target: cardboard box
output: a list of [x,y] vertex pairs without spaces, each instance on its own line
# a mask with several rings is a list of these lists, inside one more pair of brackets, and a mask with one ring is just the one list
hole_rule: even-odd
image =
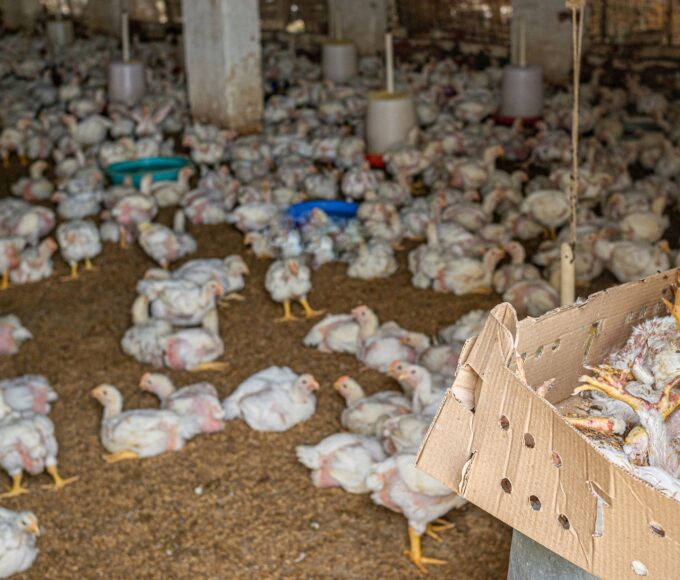
[[[480,335],[469,340],[463,349],[454,385],[448,392],[425,439],[417,460],[418,467],[489,513],[563,557],[598,577],[616,579],[646,577],[663,579],[680,578],[680,505],[629,473],[609,462],[586,436],[564,421],[553,405],[568,397],[578,384],[585,365],[596,365],[629,337],[631,327],[645,319],[667,313],[660,299],[676,279],[675,270],[593,294],[586,303],[560,308],[537,319],[528,318],[519,322],[512,306],[504,303],[494,308]],[[535,387],[552,378],[557,378],[554,386],[543,399],[517,374],[517,357],[521,357],[528,384]],[[475,408],[471,411],[452,395],[454,389],[474,390]]]

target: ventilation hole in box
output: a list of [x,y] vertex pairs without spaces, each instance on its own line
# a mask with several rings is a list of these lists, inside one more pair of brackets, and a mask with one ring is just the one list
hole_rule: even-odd
[[529,501],[531,508],[535,511],[539,511],[541,508],[541,503],[538,497],[534,495],[529,496]]
[[528,433],[524,433],[524,443],[527,448],[533,449],[535,446],[535,440],[532,434]]
[[505,431],[509,430],[510,424],[509,419],[504,415],[502,415],[499,420],[500,427]]
[[650,529],[654,535],[663,538],[665,537],[665,531],[661,525],[655,522],[651,522],[649,525]]
[[569,520],[566,515],[562,514],[561,513],[558,517],[558,521],[563,528],[563,529],[568,530],[570,529],[570,524]]
[[541,345],[536,351],[534,356],[536,360],[540,359],[543,353],[544,349],[543,345],[542,347]]
[[551,348],[553,352],[556,352],[558,350],[559,350],[561,343],[561,339],[558,338],[552,345]]
[[648,570],[645,564],[638,560],[631,561],[631,566],[634,573],[639,576],[647,576]]
[[521,353],[520,356],[521,360],[524,362],[526,361],[528,354],[529,353],[523,352],[525,353]]
[[562,467],[562,461],[561,457],[559,453],[555,451],[552,451],[552,462],[555,467],[560,468]]
[[[600,330],[600,326],[601,322],[597,321],[592,324],[591,325],[589,332],[592,335],[596,335],[598,334]],[[632,313],[630,313],[626,316],[630,316],[629,322],[631,319],[632,321]]]
[[505,493],[510,494],[511,494],[512,490],[512,485],[509,479],[504,477],[501,481],[501,487]]

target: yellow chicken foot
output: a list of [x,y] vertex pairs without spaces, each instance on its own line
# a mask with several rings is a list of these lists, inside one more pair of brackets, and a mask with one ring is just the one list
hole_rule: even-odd
[[9,498],[30,493],[27,487],[22,486],[22,473],[20,472],[19,474],[12,476],[12,485],[6,493],[0,494],[0,498]]
[[9,271],[5,271],[2,275],[2,279],[0,282],[0,290],[5,290],[9,288],[10,288],[9,275]]
[[598,374],[599,380],[590,376],[582,376],[580,380],[586,383],[576,388],[572,394],[576,394],[587,391],[597,391],[628,404],[632,409],[636,411],[645,406],[643,400],[627,392],[620,378],[618,381],[614,375],[606,370],[594,368],[593,370]]
[[275,322],[279,323],[284,322],[295,321],[298,319],[292,315],[291,310],[290,302],[285,300],[283,304],[284,310],[284,316],[275,320]]
[[[678,329],[680,329],[680,289],[674,287],[674,299],[673,304],[663,296],[662,299],[668,311],[674,318],[676,322]],[[680,271],[678,274],[678,279],[680,282]]]
[[421,536],[409,526],[409,533],[410,549],[404,552],[422,573],[426,574],[427,572],[426,564],[433,565],[442,565],[448,563],[444,560],[442,560],[425,557],[422,555]]
[[71,275],[62,277],[62,280],[69,281],[73,281],[78,279],[78,266],[77,262],[71,262],[70,265],[70,274]]
[[139,455],[131,451],[122,451],[114,453],[101,455],[106,462],[110,464],[129,459],[139,459]]
[[192,372],[215,371],[219,372],[223,372],[228,371],[230,367],[229,363],[223,362],[206,362],[198,365],[189,370]]
[[306,298],[300,298],[299,301],[303,308],[305,313],[306,318],[312,318],[323,315],[325,312],[325,310],[314,310],[310,305]]
[[565,417],[565,420],[578,429],[585,429],[602,433],[606,433],[610,434],[616,432],[618,424],[611,417],[598,416],[596,417]]
[[95,270],[95,268],[90,259],[91,258],[85,258],[84,261],[84,269],[87,271],[91,271]]
[[426,535],[431,538],[438,542],[442,542],[441,538],[438,534],[438,532],[442,532],[450,529],[455,527],[455,524],[443,519],[436,519],[435,523],[431,523],[427,525],[426,531]]
[[229,294],[225,296],[220,300],[218,301],[218,305],[226,307],[229,301],[245,301],[246,299],[244,296],[236,292]]
[[77,481],[81,478],[78,476],[74,476],[69,478],[63,479],[58,472],[58,469],[56,465],[52,466],[48,466],[46,470],[52,478],[55,483],[51,486],[43,486],[48,487],[56,491],[61,489],[67,485]]

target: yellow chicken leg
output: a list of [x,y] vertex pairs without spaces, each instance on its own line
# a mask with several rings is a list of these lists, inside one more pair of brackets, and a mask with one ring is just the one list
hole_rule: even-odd
[[224,372],[229,370],[230,366],[227,362],[206,362],[198,365],[189,370],[192,372],[213,371]]
[[218,301],[218,305],[224,307],[228,307],[228,302],[233,301],[239,301],[241,302],[247,300],[244,296],[236,292],[234,292],[225,296]]
[[59,474],[57,466],[53,465],[54,466],[48,466],[46,470],[52,478],[55,483],[51,486],[44,486],[49,487],[56,491],[63,488],[67,485],[77,481],[81,478],[78,476],[74,476],[69,478],[63,479]]
[[62,280],[69,281],[73,281],[78,279],[78,263],[76,262],[71,262],[70,265],[70,274],[71,275],[62,277]]
[[426,531],[426,535],[431,538],[438,542],[442,542],[442,540],[438,533],[448,530],[456,526],[452,523],[442,519],[437,519],[434,524],[431,523],[427,525]]
[[139,459],[139,455],[137,453],[130,451],[122,451],[114,453],[101,455],[106,462],[110,464],[129,459]]
[[306,318],[312,318],[323,315],[325,312],[325,310],[314,310],[310,305],[306,298],[300,298],[299,301],[303,308],[305,313]]
[[295,321],[298,319],[292,315],[291,310],[290,301],[283,301],[284,312],[284,316],[275,320],[275,322],[279,323],[284,322]]
[[30,493],[27,487],[22,486],[22,472],[12,476],[12,485],[6,493],[0,494],[0,498],[9,498]]
[[422,555],[421,536],[409,526],[409,533],[410,549],[404,552],[410,557],[410,559],[421,572],[426,574],[427,572],[426,564],[433,565],[443,565],[447,563],[445,560],[442,560],[425,557]]
[[0,283],[0,290],[5,290],[9,288],[10,287],[9,276],[9,271],[5,271],[2,275],[2,279]]
[[91,258],[85,258],[84,261],[84,269],[87,271],[91,271],[95,270],[95,268],[90,259]]

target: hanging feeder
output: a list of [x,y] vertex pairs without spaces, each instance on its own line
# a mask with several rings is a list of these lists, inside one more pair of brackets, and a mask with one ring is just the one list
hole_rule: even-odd
[[121,34],[123,58],[122,62],[112,62],[109,66],[109,101],[122,103],[128,106],[133,106],[143,97],[146,91],[145,70],[143,63],[130,60],[129,25],[128,12],[123,12],[121,16]]

